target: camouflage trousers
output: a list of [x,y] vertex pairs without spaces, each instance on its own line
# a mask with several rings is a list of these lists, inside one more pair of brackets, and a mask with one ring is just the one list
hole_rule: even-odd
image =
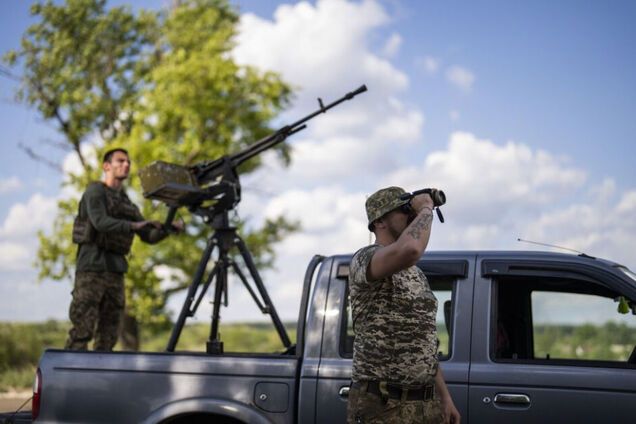
[[111,351],[117,342],[119,327],[125,304],[124,275],[119,273],[103,272],[76,272],[75,282],[69,314],[72,325],[65,348],[73,350],[87,350],[90,341],[95,337],[94,350]]
[[351,386],[348,399],[347,420],[347,424],[418,424],[431,423],[435,424],[444,422],[442,409],[439,399],[435,398],[426,401],[422,400],[406,400],[390,398],[384,402],[379,395],[363,391],[355,385]]

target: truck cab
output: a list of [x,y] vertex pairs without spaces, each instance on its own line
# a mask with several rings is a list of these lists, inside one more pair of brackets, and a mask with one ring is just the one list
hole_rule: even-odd
[[[633,403],[636,399],[636,321],[633,304],[629,314],[622,315],[617,312],[617,299],[636,299],[636,276],[626,268],[611,262],[586,256],[541,252],[431,252],[424,255],[417,265],[424,271],[438,300],[438,334],[440,341],[439,360],[450,391],[464,423],[514,422],[519,423],[573,422],[586,423],[633,421]],[[330,282],[325,296],[323,341],[316,379],[317,407],[314,420],[300,421],[322,423],[344,421],[353,350],[353,332],[349,307],[347,282],[349,255],[329,258],[320,273]],[[622,331],[621,337],[603,337],[603,331]]]

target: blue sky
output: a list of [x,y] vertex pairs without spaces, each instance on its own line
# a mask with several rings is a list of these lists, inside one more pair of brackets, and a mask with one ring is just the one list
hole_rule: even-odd
[[[633,46],[636,36],[636,3],[628,1],[438,2],[397,0],[356,2],[341,0],[325,0],[316,2],[233,1],[243,14],[235,57],[238,62],[274,70],[299,89],[294,105],[280,120],[289,122],[314,110],[318,95],[328,102],[365,82],[370,91],[310,123],[309,129],[289,140],[294,150],[292,167],[283,169],[270,159],[260,173],[243,181],[246,193],[239,212],[256,220],[282,213],[302,221],[304,231],[279,245],[277,268],[266,276],[279,282],[273,299],[294,304],[280,315],[294,319],[297,293],[305,264],[313,253],[331,254],[352,251],[368,241],[362,206],[365,195],[386,184],[400,184],[411,190],[432,184],[448,192],[447,224],[435,226],[431,249],[532,249],[515,241],[519,237],[559,244],[618,261],[635,269],[636,157],[636,53]],[[37,286],[31,263],[37,245],[33,233],[49,228],[56,198],[60,195],[61,175],[29,157],[16,146],[21,143],[44,152],[51,161],[72,168],[71,157],[41,143],[58,138],[51,124],[43,122],[32,109],[13,101],[16,82],[0,75],[0,116],[3,166],[0,175],[0,320],[65,319],[71,282],[45,282]],[[0,52],[14,48],[30,22],[27,1],[7,0],[0,3]],[[155,7],[159,1],[129,2],[135,7]],[[28,300],[10,301],[16,292]]]

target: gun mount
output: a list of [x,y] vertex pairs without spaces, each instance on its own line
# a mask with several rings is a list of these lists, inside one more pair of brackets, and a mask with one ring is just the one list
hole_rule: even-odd
[[[228,269],[232,269],[242,282],[261,311],[270,315],[283,344],[288,352],[294,348],[260,277],[248,248],[234,227],[230,225],[229,212],[237,206],[241,199],[241,187],[237,168],[246,161],[284,141],[290,136],[306,128],[306,122],[318,115],[367,90],[366,85],[362,86],[326,106],[319,97],[319,109],[292,124],[283,127],[239,152],[189,166],[184,166],[158,161],[141,170],[140,175],[144,197],[164,202],[170,207],[164,226],[169,228],[178,207],[186,207],[193,213],[202,217],[214,230],[206,245],[166,349],[171,352],[175,349],[186,319],[193,316],[209,287],[214,283],[214,294],[211,329],[206,348],[208,353],[223,354],[223,344],[219,339],[218,328],[222,301],[227,306]],[[255,285],[254,289],[237,263],[228,253],[236,246],[244,264]],[[213,268],[208,271],[208,264],[216,251]]]

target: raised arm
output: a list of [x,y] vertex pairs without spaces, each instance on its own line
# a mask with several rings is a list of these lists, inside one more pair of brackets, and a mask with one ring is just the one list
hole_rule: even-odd
[[[429,194],[424,193],[414,197],[411,202],[413,209],[417,212],[417,216],[413,220],[404,230],[395,241],[377,250],[373,256],[367,271],[367,279],[370,281],[376,281],[392,275],[417,263],[417,262],[427,247],[430,236],[433,217],[432,209],[434,204]],[[381,223],[378,225],[386,225],[386,223]]]

